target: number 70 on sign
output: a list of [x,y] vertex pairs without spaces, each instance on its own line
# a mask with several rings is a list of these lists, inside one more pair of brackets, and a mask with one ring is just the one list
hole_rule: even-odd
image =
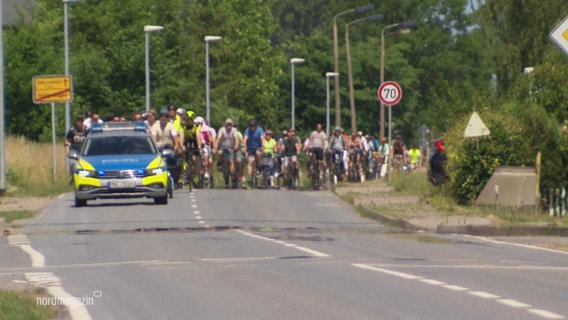
[[402,97],[402,91],[400,86],[398,83],[391,81],[386,81],[380,86],[377,92],[377,96],[382,103],[386,105],[394,105],[398,104]]

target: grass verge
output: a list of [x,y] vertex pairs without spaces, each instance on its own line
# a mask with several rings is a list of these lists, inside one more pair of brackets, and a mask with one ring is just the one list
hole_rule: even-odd
[[40,143],[29,141],[22,137],[10,136],[6,138],[6,158],[7,182],[6,193],[10,196],[50,196],[73,190],[68,184],[69,178],[66,172],[66,158],[63,143],[56,145],[55,170],[56,174],[54,178],[54,169],[53,146],[51,143]]
[[10,223],[14,221],[14,220],[32,218],[35,214],[35,212],[27,210],[22,210],[18,211],[12,211],[0,212],[0,218],[4,218],[6,222],[6,223]]
[[391,185],[395,194],[401,194],[418,196],[421,203],[429,205],[443,215],[472,216],[479,216],[489,218],[497,224],[504,225],[515,225],[532,224],[536,223],[549,226],[568,226],[568,219],[560,217],[551,217],[543,213],[536,214],[520,211],[513,208],[501,207],[477,206],[473,205],[469,206],[460,205],[452,199],[447,185],[438,186],[434,186],[429,183],[427,179],[426,172],[420,171],[417,171],[405,174],[394,175],[391,181]]
[[40,320],[55,319],[58,314],[58,310],[54,307],[38,305],[37,300],[40,295],[37,293],[28,293],[5,290],[0,290],[0,320]]

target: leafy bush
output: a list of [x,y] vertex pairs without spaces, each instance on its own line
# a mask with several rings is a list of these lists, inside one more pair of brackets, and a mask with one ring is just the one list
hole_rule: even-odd
[[568,131],[561,134],[557,122],[540,106],[527,100],[525,104],[514,102],[504,103],[500,108],[479,112],[480,116],[491,132],[490,136],[478,138],[464,138],[463,133],[470,115],[459,120],[459,125],[447,134],[448,164],[452,194],[460,204],[469,204],[473,203],[491,176],[496,166],[535,166],[537,152],[542,152],[541,178],[540,183],[541,187],[565,185],[568,181]]

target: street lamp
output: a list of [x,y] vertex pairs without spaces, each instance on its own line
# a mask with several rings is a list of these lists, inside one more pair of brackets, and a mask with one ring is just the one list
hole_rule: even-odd
[[146,78],[145,76],[146,100],[146,112],[150,111],[150,63],[149,34],[153,32],[157,32],[163,30],[163,26],[149,25],[144,26],[145,38],[145,72]]
[[346,24],[345,36],[346,48],[346,56],[347,60],[349,88],[350,105],[351,123],[351,128],[353,132],[357,132],[356,123],[356,112],[354,95],[352,70],[350,50],[349,33],[349,25],[357,23],[365,20],[371,22],[382,20],[385,16],[381,14],[374,15],[357,19]]
[[295,82],[294,67],[296,64],[300,64],[305,62],[305,60],[301,58],[292,58],[290,59],[291,69],[291,127],[295,129]]
[[[337,26],[337,18],[342,15],[353,12],[360,14],[374,9],[374,5],[370,4],[361,6],[341,12],[334,16],[333,21],[333,40],[334,62],[334,72],[337,73],[339,72],[338,43]],[[335,77],[334,85],[335,89],[335,118],[336,126],[341,126],[340,102],[339,87],[339,77]]]
[[[65,76],[69,76],[70,72],[69,63],[69,31],[68,4],[71,2],[77,2],[80,0],[63,0],[64,8],[64,35],[65,67]],[[71,125],[71,111],[70,102],[66,100],[65,105],[65,128],[66,130],[70,129]]]
[[326,134],[329,138],[330,115],[330,94],[329,96],[330,89],[330,85],[329,80],[330,76],[335,78],[339,76],[339,73],[331,72],[327,72],[326,75]]
[[210,123],[210,90],[209,69],[209,44],[211,43],[215,43],[219,42],[222,38],[221,36],[205,36],[204,38],[206,46],[205,62],[206,66],[206,118],[208,123]]
[[[385,39],[384,35],[385,31],[394,28],[402,27],[402,29],[407,30],[411,28],[417,28],[419,24],[415,21],[406,21],[404,22],[388,25],[383,28],[381,32],[380,59],[381,59],[380,64],[380,84],[384,83],[384,69],[385,47]],[[380,136],[382,139],[385,135],[384,134],[385,121],[384,116],[384,105],[381,101],[380,106]],[[390,131],[391,131],[390,120],[389,121],[389,146],[391,142],[390,140],[391,138]],[[389,106],[389,119],[391,111]]]
[[[411,28],[417,28],[419,24],[415,21],[406,21],[404,22],[388,25],[383,28],[381,32],[381,51],[380,80],[381,86],[384,82],[384,74],[385,40],[384,35],[385,31],[394,28],[402,27],[403,30],[408,30]],[[380,106],[380,138],[384,137],[384,105],[381,101]],[[389,147],[392,147],[392,106],[389,106]],[[389,181],[391,181],[392,159],[392,155],[389,155],[388,160],[388,171]]]

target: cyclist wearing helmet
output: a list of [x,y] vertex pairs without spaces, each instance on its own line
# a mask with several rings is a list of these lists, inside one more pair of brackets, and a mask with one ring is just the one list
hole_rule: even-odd
[[[346,150],[348,142],[345,138],[341,133],[341,127],[335,127],[332,135],[329,140],[329,145],[328,147],[331,151],[333,155],[337,155],[340,160],[340,166],[342,170],[343,177],[347,177],[347,170],[345,165],[345,161],[344,152]],[[334,157],[331,158],[334,159]]]
[[318,164],[320,179],[323,175],[324,170],[323,165],[323,149],[326,145],[327,137],[326,133],[322,131],[323,127],[322,124],[318,123],[315,130],[310,134],[308,144],[308,148],[309,152],[308,155],[311,162],[314,156],[318,162]]
[[[213,152],[217,151],[218,157],[219,158],[218,167],[220,168],[222,163],[225,155],[229,157],[229,170],[231,177],[234,172],[234,167],[235,153],[238,148],[237,130],[233,127],[233,123],[232,119],[228,118],[225,121],[225,126],[221,127],[218,131],[218,133],[214,143]],[[227,189],[228,185],[225,186]]]
[[203,117],[199,116],[195,118],[195,122],[198,126],[197,133],[197,140],[199,149],[202,150],[202,155],[204,162],[204,166],[205,172],[204,177],[209,180],[210,176],[210,166],[211,150],[211,146],[213,142],[213,137],[210,130]]
[[265,134],[264,145],[262,150],[264,154],[265,153],[270,154],[269,166],[270,170],[270,179],[271,185],[273,185],[274,171],[275,164],[274,159],[275,161],[276,154],[279,149],[278,141],[277,140],[273,138],[274,133],[272,130],[268,129]]
[[248,167],[247,167],[249,175],[252,178],[253,169],[256,170],[257,168],[252,168],[253,161],[257,160],[256,161],[257,167],[260,163],[261,155],[260,151],[263,146],[264,142],[264,130],[258,126],[258,123],[256,119],[254,119],[249,122],[249,127],[245,130],[243,143],[246,147],[246,151],[248,156]]
[[299,169],[298,160],[298,156],[301,150],[301,143],[300,139],[296,136],[294,127],[287,131],[287,137],[283,139],[282,147],[284,159],[284,172],[286,176],[288,173],[288,166],[290,162],[294,165],[296,169]]

